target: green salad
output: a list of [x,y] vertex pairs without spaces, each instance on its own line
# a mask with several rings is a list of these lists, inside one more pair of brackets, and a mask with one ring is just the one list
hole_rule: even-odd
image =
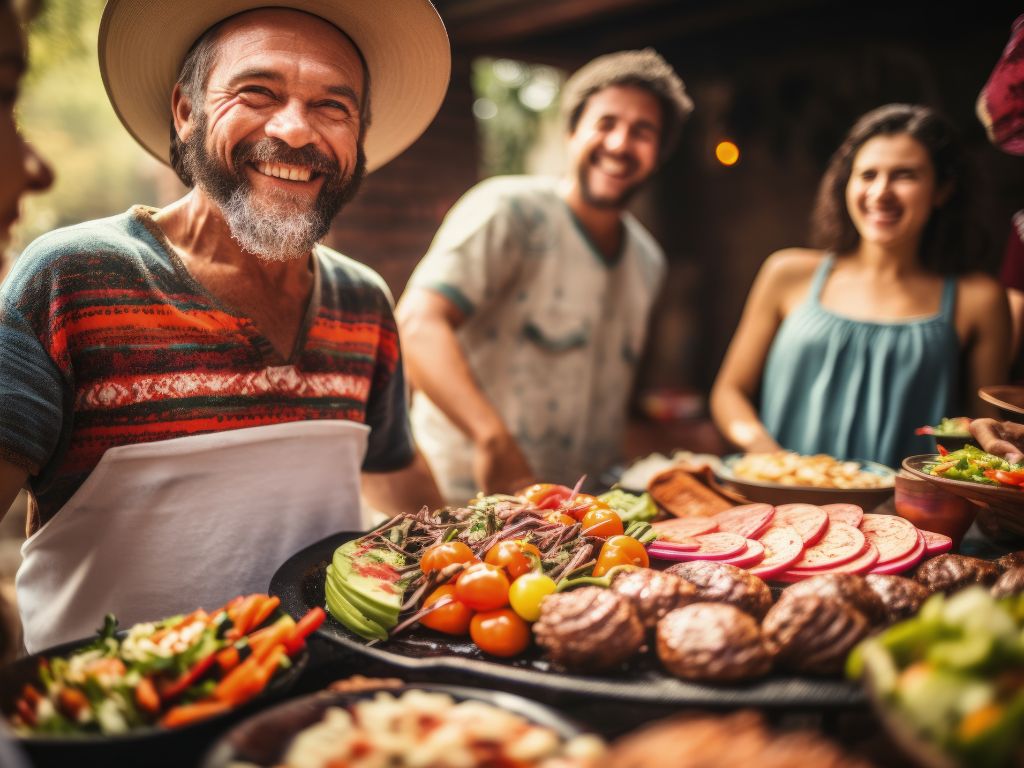
[[921,435],[929,435],[951,437],[970,437],[970,433],[969,426],[972,420],[968,417],[953,417],[951,418],[943,418],[938,425],[918,428],[916,432]]
[[981,768],[1019,765],[1024,747],[1024,595],[998,600],[977,585],[948,598],[941,594],[930,597],[915,617],[902,622],[861,643],[848,658],[847,676],[867,679],[880,703],[913,729],[916,735],[943,751],[959,765]]
[[986,452],[974,446],[968,445],[961,449],[949,453],[936,462],[925,467],[925,471],[929,474],[949,479],[998,486],[1005,484],[996,478],[1002,476],[996,473],[1015,473],[1023,469],[1022,465],[1013,464],[1000,457]]

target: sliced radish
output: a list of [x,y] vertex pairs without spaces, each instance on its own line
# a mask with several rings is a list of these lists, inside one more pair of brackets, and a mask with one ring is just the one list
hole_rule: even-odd
[[931,555],[938,554],[952,550],[953,541],[950,537],[940,533],[918,529],[925,541],[925,553]]
[[766,531],[759,536],[758,541],[763,545],[765,552],[764,558],[756,566],[748,568],[749,573],[767,579],[788,568],[801,557],[803,550],[803,543],[797,531],[791,526],[773,523]]
[[901,517],[895,515],[865,514],[860,527],[861,532],[876,546],[879,552],[878,565],[905,558],[916,548],[921,538],[913,524]]
[[687,539],[679,538],[675,540],[664,540],[660,537],[649,545],[659,549],[683,552],[691,552],[700,549],[700,544],[695,538]]
[[774,578],[779,581],[793,582],[819,575],[830,574],[864,574],[877,564],[878,556],[878,550],[872,543],[866,542],[865,547],[861,554],[853,560],[829,568],[807,569],[788,569]]
[[830,522],[842,522],[855,528],[859,527],[864,514],[863,510],[859,505],[844,503],[824,504],[821,507],[829,517]]
[[795,503],[777,506],[775,510],[775,521],[780,524],[792,526],[798,533],[804,545],[811,545],[815,543],[824,535],[829,523],[829,517],[821,507],[804,503]]
[[865,549],[865,536],[860,530],[844,523],[832,522],[821,539],[815,544],[805,548],[802,557],[794,563],[791,569],[826,569],[856,559]]
[[732,558],[745,552],[747,548],[747,540],[743,537],[727,532],[715,532],[695,537],[700,546],[697,550],[688,551],[676,548],[668,548],[660,546],[658,541],[653,542],[648,549],[649,554],[662,559],[685,560],[713,560],[717,561]]
[[880,562],[871,569],[869,573],[878,574],[895,574],[903,572],[916,565],[922,558],[925,554],[926,548],[925,537],[919,533],[917,545],[904,557],[884,563]]
[[734,533],[752,539],[765,530],[771,522],[774,516],[774,508],[771,504],[758,503],[739,506],[716,514],[713,518],[717,523],[719,530]]
[[696,536],[710,533],[717,530],[717,524],[712,518],[693,517],[689,518],[677,518],[653,523],[652,527],[658,536],[658,540],[686,544]]
[[695,555],[696,550],[687,550],[662,546],[660,548],[656,542],[650,545],[647,550],[650,557],[654,559],[676,562],[689,562],[698,559],[705,559]]
[[731,558],[717,561],[724,564],[732,565],[736,567],[745,568],[759,564],[764,559],[765,553],[765,548],[763,544],[757,540],[747,539],[747,549],[743,552]]

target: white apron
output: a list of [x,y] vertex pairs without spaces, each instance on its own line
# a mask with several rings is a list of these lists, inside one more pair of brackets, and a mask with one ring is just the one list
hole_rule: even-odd
[[108,611],[116,614],[122,627],[201,608],[213,610],[237,594],[266,591],[274,571],[295,552],[337,531],[364,527],[360,507],[360,473],[370,427],[349,421],[327,420],[286,423],[110,448],[73,497],[22,546],[23,561],[15,579],[26,647],[31,652],[94,633]]

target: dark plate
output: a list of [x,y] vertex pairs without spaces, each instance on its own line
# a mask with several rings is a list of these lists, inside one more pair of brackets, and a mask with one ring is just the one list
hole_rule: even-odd
[[1024,539],[1024,489],[1012,487],[1000,487],[950,479],[929,474],[925,470],[926,465],[939,461],[943,458],[935,453],[905,458],[903,468],[915,476],[923,479],[948,492],[966,499],[978,507],[977,523],[982,532],[999,542],[1015,543]]
[[[15,740],[30,758],[34,768],[80,764],[134,765],[143,762],[148,766],[169,765],[190,765],[214,738],[232,723],[261,707],[280,699],[298,679],[310,659],[308,649],[304,649],[292,662],[292,666],[275,677],[261,694],[240,707],[200,722],[174,729],[155,726],[137,729],[122,735],[16,736]],[[14,712],[16,701],[25,684],[38,682],[38,665],[40,658],[65,655],[92,642],[95,637],[63,644],[23,658],[0,668],[0,711],[6,717]]]
[[446,693],[457,701],[478,700],[517,714],[532,723],[550,728],[563,739],[569,739],[582,733],[577,726],[548,707],[515,695],[472,688],[427,684],[401,687],[351,692],[337,692],[325,691],[289,701],[254,715],[237,725],[219,739],[210,750],[202,764],[202,768],[228,768],[239,761],[257,766],[273,766],[281,764],[293,738],[302,730],[320,721],[328,707],[349,707],[359,700],[374,696],[382,689],[397,695],[412,689]]
[[[497,688],[509,687],[536,695],[583,697],[658,705],[693,705],[728,708],[743,706],[772,707],[851,707],[866,701],[859,687],[841,680],[773,676],[750,684],[712,686],[689,683],[666,675],[653,653],[642,654],[619,672],[602,676],[569,675],[554,671],[536,648],[513,660],[502,660],[487,656],[467,639],[451,638],[423,628],[415,628],[383,643],[370,645],[329,616],[317,633],[346,650],[398,669],[428,673],[436,679],[447,672],[449,679],[467,679]],[[271,580],[270,594],[280,596],[282,608],[297,616],[324,603],[325,570],[336,548],[362,532],[342,532],[320,541],[294,555],[279,568]]]
[[[845,503],[856,504],[868,512],[888,500],[894,493],[893,484],[883,488],[845,489],[789,485],[738,478],[732,472],[732,466],[743,454],[734,454],[723,458],[721,467],[715,470],[715,475],[719,482],[728,489],[741,495],[751,502],[762,502],[777,505],[792,503],[805,503],[819,505],[835,503]],[[895,470],[876,462],[858,461],[862,469],[885,478],[895,478]]]

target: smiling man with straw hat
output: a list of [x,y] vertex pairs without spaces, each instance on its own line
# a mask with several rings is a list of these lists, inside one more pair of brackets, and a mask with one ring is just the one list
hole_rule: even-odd
[[156,157],[170,164],[192,191],[160,211],[144,207],[44,235],[26,250],[0,293],[0,508],[4,510],[22,485],[30,490],[32,512],[16,586],[29,651],[91,633],[108,611],[126,624],[220,603],[240,592],[265,591],[275,569],[293,553],[333,532],[361,527],[360,490],[374,507],[392,513],[440,503],[435,483],[410,437],[398,340],[387,287],[373,271],[318,244],[337,211],[354,196],[365,172],[381,166],[409,146],[433,119],[446,90],[451,61],[444,27],[428,0],[284,0],[269,6],[246,0],[169,3],[162,0],[108,0],[98,34],[101,71],[113,107],[131,135]]

